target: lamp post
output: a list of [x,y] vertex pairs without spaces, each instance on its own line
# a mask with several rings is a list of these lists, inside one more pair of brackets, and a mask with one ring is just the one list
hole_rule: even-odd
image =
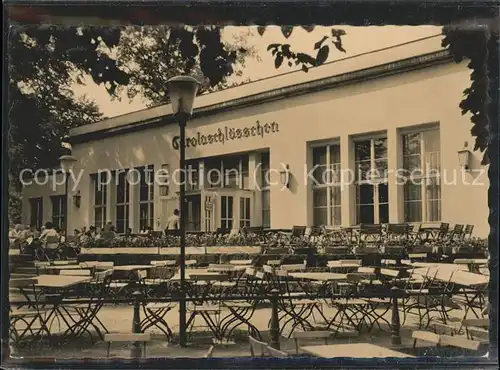
[[68,204],[69,197],[68,195],[69,173],[72,172],[74,164],[77,161],[76,158],[70,155],[64,155],[59,158],[61,168],[64,173],[65,179],[65,194],[66,204],[65,227],[65,240],[67,240],[68,228],[69,209]]
[[185,130],[186,124],[192,114],[194,101],[199,88],[200,84],[196,79],[188,76],[178,76],[168,80],[167,83],[168,94],[172,105],[173,116],[179,125],[180,131],[180,141],[179,145],[180,153],[179,167],[180,171],[180,194],[179,196],[180,208],[180,288],[181,294],[179,304],[179,340],[182,347],[186,347],[186,313],[185,270],[185,224],[186,216],[185,193]]

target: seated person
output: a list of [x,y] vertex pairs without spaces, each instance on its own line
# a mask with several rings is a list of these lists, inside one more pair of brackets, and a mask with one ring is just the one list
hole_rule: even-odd
[[48,222],[45,224],[45,228],[42,232],[39,238],[39,239],[42,243],[46,243],[48,237],[55,237],[60,238],[60,236],[55,229],[54,225],[50,222]]

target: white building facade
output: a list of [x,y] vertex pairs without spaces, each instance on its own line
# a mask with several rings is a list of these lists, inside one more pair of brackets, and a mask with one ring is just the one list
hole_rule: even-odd
[[[465,63],[455,64],[437,40],[433,39],[335,62],[305,72],[294,72],[198,97],[195,103],[195,112],[186,129],[186,154],[190,171],[187,193],[188,230],[210,231],[219,228],[233,229],[248,226],[263,226],[275,229],[303,225],[347,226],[362,223],[441,222],[475,225],[475,236],[488,235],[487,167],[480,164],[483,153],[475,152],[469,116],[462,116],[459,106],[465,88],[470,87],[470,72]],[[66,214],[63,184],[52,186],[54,176],[44,185],[25,185],[23,199],[23,221],[28,224],[39,224],[53,219],[60,223],[68,221],[68,230],[112,221],[121,233],[130,227],[134,233],[145,227],[161,230],[178,204],[179,127],[173,122],[171,105],[162,105],[71,130],[72,153],[77,159],[69,186],[70,191]],[[465,147],[471,151],[469,170],[463,171],[457,153]],[[73,200],[77,193],[81,196],[79,208]],[[169,174],[168,186],[163,180],[165,172]],[[285,167],[288,174],[288,184],[284,179]]]

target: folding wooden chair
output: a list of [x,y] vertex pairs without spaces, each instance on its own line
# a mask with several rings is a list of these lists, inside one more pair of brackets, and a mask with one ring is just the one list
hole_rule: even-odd
[[288,357],[288,354],[282,351],[275,349],[274,348],[270,346],[266,346],[266,352],[270,357],[274,357],[279,358]]
[[248,337],[249,343],[249,347],[251,355],[251,357],[263,357],[265,356],[266,352],[267,343],[258,340],[251,336]]

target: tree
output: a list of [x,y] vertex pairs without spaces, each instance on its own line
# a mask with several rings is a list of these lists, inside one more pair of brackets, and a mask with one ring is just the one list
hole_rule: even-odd
[[[246,40],[241,36],[237,38],[233,36],[232,42],[220,42],[223,46],[235,59],[230,58],[227,62],[232,63],[234,66],[226,66],[227,71],[223,73],[221,79],[211,83],[211,79],[205,76],[200,65],[203,59],[205,64],[212,62],[204,54],[208,44],[218,44],[220,30],[216,27],[206,27],[202,30],[197,31],[187,28],[175,29],[161,24],[160,26],[135,27],[128,27],[123,30],[117,49],[116,58],[119,67],[123,68],[129,74],[130,80],[128,85],[119,87],[119,92],[125,90],[129,98],[133,98],[138,95],[146,99],[148,105],[156,105],[167,102],[166,83],[168,79],[177,75],[188,73],[199,80],[202,84],[198,94],[219,90],[233,86],[238,83],[229,83],[227,77],[232,76],[242,77],[246,57],[258,57],[254,47],[247,45]],[[217,53],[211,52],[209,54],[215,55]],[[185,56],[189,56],[185,61]]]
[[173,75],[183,73],[195,73],[204,83],[202,92],[230,86],[226,78],[232,75],[241,75],[245,57],[256,53],[252,48],[247,48],[243,39],[230,44],[221,42],[221,28],[208,26],[194,29],[189,27],[119,28],[97,27],[17,26],[10,28],[8,41],[9,53],[9,154],[10,160],[9,175],[9,213],[11,222],[19,222],[21,181],[18,176],[23,168],[37,169],[57,166],[57,158],[68,150],[61,144],[71,128],[98,121],[103,118],[95,102],[85,97],[76,97],[72,91],[73,83],[83,83],[88,74],[96,84],[104,86],[111,96],[117,96],[122,89],[127,89],[129,97],[141,93],[153,104],[165,102],[167,95],[164,91],[166,80]]

